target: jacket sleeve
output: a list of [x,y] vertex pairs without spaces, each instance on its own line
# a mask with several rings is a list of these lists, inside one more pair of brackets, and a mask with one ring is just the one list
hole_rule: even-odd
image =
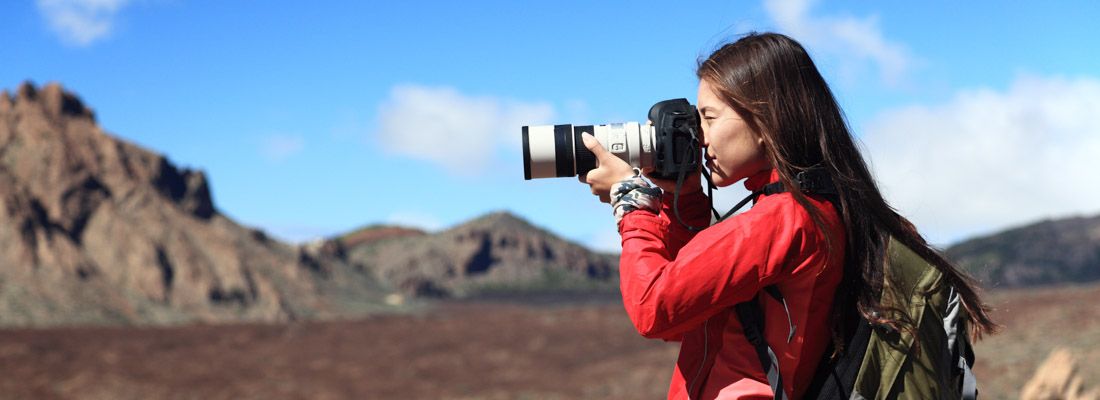
[[[749,211],[732,217],[697,234],[675,252],[664,239],[671,230],[668,219],[646,212],[633,212],[624,217],[620,230],[624,246],[620,261],[620,287],[627,312],[636,329],[645,337],[675,340],[716,313],[735,304],[752,299],[761,288],[775,282],[790,260],[804,259],[815,250],[805,238],[812,225],[807,215],[791,208],[788,202],[764,201]],[[674,242],[673,235],[668,234],[669,242]]]
[[[666,247],[671,257],[674,257],[683,246],[694,237],[697,232],[690,231],[677,221],[674,206],[675,201],[673,193],[666,193],[662,198],[662,209],[658,217],[667,228],[665,238]],[[679,214],[684,222],[694,227],[709,227],[711,220],[711,206],[710,199],[700,191],[681,195],[679,199]]]

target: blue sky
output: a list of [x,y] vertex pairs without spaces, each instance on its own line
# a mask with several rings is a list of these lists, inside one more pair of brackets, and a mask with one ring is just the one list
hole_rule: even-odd
[[[577,242],[614,250],[617,239],[610,210],[573,179],[522,180],[518,126],[542,123],[603,123],[642,119],[653,102],[674,97],[695,98],[694,63],[722,43],[750,30],[785,32],[806,45],[833,87],[890,200],[939,245],[1043,218],[1100,213],[1100,188],[1094,160],[1100,157],[1100,6],[1095,2],[920,2],[707,1],[691,2],[317,2],[138,0],[38,0],[0,4],[0,88],[14,89],[21,81],[60,82],[95,109],[104,130],[168,156],[175,164],[207,172],[218,209],[241,222],[293,242],[334,234],[372,223],[398,223],[438,230],[492,211],[509,210]],[[719,192],[719,205],[729,205],[744,192],[735,187]]]

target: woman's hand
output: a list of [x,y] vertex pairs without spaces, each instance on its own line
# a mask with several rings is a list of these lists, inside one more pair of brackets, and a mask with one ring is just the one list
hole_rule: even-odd
[[589,133],[583,133],[582,138],[583,143],[596,157],[598,167],[578,177],[580,181],[589,185],[593,194],[598,196],[601,202],[610,203],[610,192],[612,185],[633,175],[633,168],[626,162],[609,152]]

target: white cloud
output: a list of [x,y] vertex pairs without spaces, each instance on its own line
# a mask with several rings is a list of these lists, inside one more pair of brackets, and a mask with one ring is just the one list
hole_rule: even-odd
[[488,165],[494,149],[502,145],[513,145],[518,143],[521,126],[548,123],[555,114],[554,107],[545,103],[528,103],[487,96],[470,96],[448,87],[429,87],[414,85],[401,85],[393,88],[388,99],[380,106],[379,115],[380,124],[377,134],[382,145],[392,152],[440,164],[452,172],[469,174],[482,171]]
[[60,36],[67,43],[79,46],[87,46],[110,35],[114,27],[115,18],[118,12],[130,2],[130,0],[35,0],[38,9],[46,19],[51,29]]
[[764,4],[765,10],[781,31],[790,35],[812,51],[819,51],[836,58],[841,74],[849,79],[856,79],[862,75],[867,63],[873,64],[878,70],[881,78],[888,85],[900,84],[908,70],[912,68],[915,61],[903,45],[886,39],[880,30],[877,17],[856,18],[849,16],[819,16],[810,14],[816,0],[766,0]]
[[868,125],[864,141],[869,151],[875,172],[888,199],[926,233],[934,243],[944,244],[977,233],[983,233],[1048,217],[1100,212],[1100,90],[1100,80],[1093,78],[1065,78],[1018,77],[1007,91],[1000,92],[986,89],[961,91],[946,104],[908,107],[882,113]]
[[270,161],[277,162],[281,162],[301,152],[304,148],[305,142],[302,137],[295,135],[278,134],[265,137],[261,145],[261,154]]

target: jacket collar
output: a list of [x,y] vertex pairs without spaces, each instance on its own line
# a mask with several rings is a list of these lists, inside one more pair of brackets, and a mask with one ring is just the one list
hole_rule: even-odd
[[746,179],[744,184],[745,188],[751,192],[755,192],[762,189],[767,184],[779,181],[779,175],[777,169],[772,168],[767,170],[760,171]]

